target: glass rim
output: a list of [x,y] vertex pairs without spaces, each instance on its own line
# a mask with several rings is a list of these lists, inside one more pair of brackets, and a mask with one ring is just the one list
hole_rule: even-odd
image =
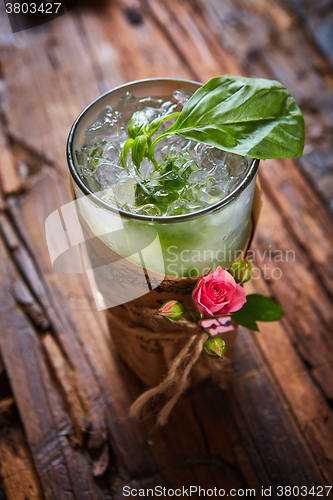
[[259,159],[253,159],[244,178],[231,193],[221,200],[209,206],[194,212],[171,216],[156,216],[144,215],[128,212],[120,208],[115,207],[98,197],[94,192],[89,189],[80,176],[75,166],[73,150],[73,139],[80,121],[91,108],[100,100],[110,94],[122,89],[127,89],[141,83],[158,82],[175,82],[200,85],[203,83],[192,80],[163,77],[157,77],[132,81],[118,86],[100,95],[86,106],[76,118],[70,130],[67,141],[66,150],[67,161],[71,176],[83,193],[93,200],[98,205],[114,213],[116,213],[126,218],[150,222],[168,223],[177,222],[181,222],[193,219],[209,213],[213,213],[228,205],[242,193],[250,183],[254,177],[257,171],[259,163]]

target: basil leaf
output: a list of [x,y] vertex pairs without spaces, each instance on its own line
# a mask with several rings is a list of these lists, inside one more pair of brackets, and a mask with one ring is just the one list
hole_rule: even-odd
[[156,118],[150,122],[149,126],[146,129],[147,133],[150,137],[156,133],[163,122],[178,116],[180,115],[180,112],[176,112],[169,115],[163,115]]
[[258,331],[259,329],[256,323],[256,321],[270,322],[280,320],[284,313],[282,308],[273,300],[258,294],[251,294],[246,296],[247,301],[240,310],[231,314],[233,320],[237,323],[250,329]]
[[138,111],[134,112],[131,118],[128,123],[128,133],[131,138],[135,138],[143,133],[143,130],[145,126],[149,124],[149,121],[145,112],[143,111]]
[[143,135],[140,135],[133,140],[131,153],[133,162],[136,167],[139,168],[142,161],[147,151],[147,136]]
[[130,149],[132,147],[134,140],[135,139],[129,138],[125,143],[122,149],[120,158],[120,162],[122,167],[126,168],[126,159]]
[[95,148],[94,148],[90,155],[91,157],[95,157],[98,153],[98,155],[102,155],[103,153],[103,149],[99,146]]
[[238,155],[261,159],[301,156],[303,151],[304,143],[304,120],[301,112],[294,99],[283,85],[277,81],[224,75],[210,80],[193,94],[187,102],[176,122],[169,129],[158,136],[153,143],[152,147],[165,136],[175,134],[207,144]]

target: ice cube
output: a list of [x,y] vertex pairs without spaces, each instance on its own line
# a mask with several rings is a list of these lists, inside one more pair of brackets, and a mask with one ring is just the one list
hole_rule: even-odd
[[156,158],[159,162],[163,160],[166,156],[174,156],[184,152],[188,150],[192,142],[180,136],[175,135],[175,136],[166,137],[156,144],[154,152]]
[[116,202],[118,206],[122,207],[125,205],[132,207],[135,205],[135,190],[137,183],[135,179],[128,177],[124,177],[119,179],[118,183],[115,185],[114,192]]
[[141,163],[140,168],[140,172],[144,178],[146,178],[150,176],[155,170],[154,164],[148,159],[146,158],[144,158]]
[[173,92],[172,96],[172,100],[176,103],[181,106],[181,108],[185,105],[189,98],[190,98],[191,94],[190,92],[182,90],[177,90]]
[[99,164],[96,168],[93,176],[95,180],[99,185],[100,189],[106,189],[114,185],[115,181],[119,176],[120,173],[123,172],[123,168],[117,164],[104,160],[100,160]]
[[188,213],[190,212],[189,205],[188,201],[186,200],[179,199],[172,202],[168,207],[166,211],[166,215],[169,216],[179,215],[183,214]]
[[188,182],[191,184],[205,184],[207,181],[207,172],[202,170],[196,170],[192,172],[188,178]]
[[92,123],[89,127],[86,132],[86,144],[89,145],[104,140],[110,140],[114,139],[118,136],[119,138],[120,126],[120,115],[119,111],[111,109],[111,106],[106,106],[106,108],[101,112],[96,121]]
[[177,111],[178,104],[174,102],[170,101],[167,101],[163,103],[160,108],[161,112],[161,114],[170,114],[175,112],[176,111]]
[[243,157],[229,153],[227,153],[226,159],[226,163],[229,167],[230,175],[236,177],[243,176],[243,175],[247,170],[251,161],[247,158]]
[[105,159],[110,161],[116,164],[120,162],[119,161],[121,150],[120,146],[116,144],[112,143],[106,143],[103,148],[103,151],[101,156]]
[[161,216],[162,214],[161,210],[160,209],[157,205],[151,204],[148,204],[135,208],[133,211],[138,214],[142,215]]
[[[196,211],[220,201],[235,189],[249,168],[250,160],[226,152],[220,149],[175,135],[164,138],[155,146],[155,158],[161,165],[160,170],[156,170],[152,161],[144,157],[139,172],[128,153],[126,170],[120,166],[120,155],[123,146],[128,137],[127,125],[134,112],[140,110],[145,112],[149,121],[157,117],[177,111],[181,111],[191,94],[182,90],[177,90],[168,99],[152,96],[138,98],[127,92],[120,100],[116,107],[107,106],[86,131],[86,142],[76,156],[81,176],[91,190],[96,191],[104,190],[100,197],[131,212],[148,215],[177,215]],[[163,122],[158,133],[170,127],[176,118]],[[171,157],[173,165],[169,163]]]
[[163,104],[163,98],[157,97],[147,96],[149,97],[145,97],[138,99],[138,109],[142,109],[150,107],[157,109],[159,109]]
[[131,94],[131,93],[127,91],[124,95],[125,96],[121,97],[115,109],[120,113],[122,122],[123,124],[128,122],[134,112],[138,110],[138,99]]

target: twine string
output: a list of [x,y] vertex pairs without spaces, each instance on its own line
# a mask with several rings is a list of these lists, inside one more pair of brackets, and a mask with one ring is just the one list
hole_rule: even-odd
[[[130,415],[139,418],[142,414],[145,406],[150,402],[152,402],[155,397],[166,394],[172,385],[177,385],[181,380],[183,389],[182,388],[181,394],[185,389],[189,373],[196,360],[193,362],[190,354],[194,344],[198,341],[198,335],[192,335],[173,361],[166,376],[160,384],[146,391],[137,398],[130,408]],[[158,418],[158,422],[162,411],[162,420],[165,424],[165,417],[166,413],[169,414],[172,408],[168,412],[167,410],[163,411],[168,402],[160,412]],[[190,368],[186,372],[186,377],[184,377],[185,369],[183,373],[181,369],[184,363],[186,364],[185,368],[190,364]],[[179,392],[179,388],[176,388],[175,394]],[[174,400],[172,407],[176,404],[177,400]],[[201,351],[200,352],[196,359],[198,359]]]

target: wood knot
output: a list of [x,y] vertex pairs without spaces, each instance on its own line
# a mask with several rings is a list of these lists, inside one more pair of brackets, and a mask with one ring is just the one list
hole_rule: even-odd
[[143,17],[141,13],[134,7],[129,7],[125,9],[125,13],[126,17],[130,23],[134,25],[138,25],[143,24]]

